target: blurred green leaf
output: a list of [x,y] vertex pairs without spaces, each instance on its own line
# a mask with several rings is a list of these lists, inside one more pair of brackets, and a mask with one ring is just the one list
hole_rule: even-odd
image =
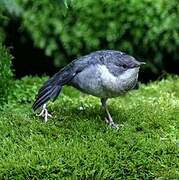
[[[36,47],[43,49],[47,56],[53,57],[55,65],[62,66],[73,60],[74,57],[77,57],[99,49],[112,49],[124,51],[131,54],[137,58],[140,57],[152,65],[150,71],[159,74],[163,71],[165,63],[169,61],[172,62],[177,60],[179,48],[179,25],[178,21],[179,17],[179,4],[177,0],[165,0],[161,1],[155,0],[141,0],[137,1],[133,0],[121,0],[117,1],[109,0],[100,0],[96,1],[86,0],[82,1],[78,0],[73,1],[71,0],[58,0],[52,1],[48,0],[38,1],[34,0],[30,1],[26,0],[16,0],[21,10],[21,28],[30,35]],[[11,1],[13,0],[8,0],[7,3]]]

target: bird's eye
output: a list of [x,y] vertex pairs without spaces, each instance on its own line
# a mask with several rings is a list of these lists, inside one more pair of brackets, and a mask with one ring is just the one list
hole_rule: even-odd
[[125,69],[128,67],[126,66],[128,65],[124,64],[121,66]]

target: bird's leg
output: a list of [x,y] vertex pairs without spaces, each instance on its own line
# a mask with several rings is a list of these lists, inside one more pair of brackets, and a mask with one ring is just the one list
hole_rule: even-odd
[[48,117],[52,117],[52,115],[48,113],[48,111],[46,107],[46,104],[44,104],[42,108],[42,111],[40,112],[41,113],[36,116],[42,116],[43,117],[45,122],[49,121],[48,120]]
[[112,118],[110,114],[106,104],[107,100],[108,99],[104,99],[102,98],[101,100],[102,106],[104,109],[107,115],[107,117],[105,117],[105,119],[106,123],[107,123],[113,128],[114,128],[118,129],[119,127],[119,125],[114,123]]

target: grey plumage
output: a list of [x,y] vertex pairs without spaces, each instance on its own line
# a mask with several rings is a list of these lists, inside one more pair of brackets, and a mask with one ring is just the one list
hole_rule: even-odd
[[77,59],[73,61],[68,65],[57,73],[46,82],[44,84],[38,93],[36,100],[33,105],[33,109],[36,110],[44,104],[50,99],[55,100],[59,94],[61,90],[64,85],[69,85],[74,87],[86,93],[91,94],[95,96],[100,97],[104,105],[104,99],[105,101],[109,98],[115,97],[123,94],[134,87],[137,82],[139,67],[143,63],[136,61],[133,57],[126,54],[122,52],[111,50],[103,50],[101,51],[97,51],[90,54]]

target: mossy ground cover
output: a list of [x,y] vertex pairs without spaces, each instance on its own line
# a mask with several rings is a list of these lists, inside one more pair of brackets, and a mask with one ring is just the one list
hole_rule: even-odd
[[65,88],[59,98],[53,103],[49,103],[49,109],[53,116],[46,124],[33,113],[31,108],[33,100],[38,89],[46,78],[28,77],[14,82],[14,86],[9,97],[9,103],[4,106],[1,111],[0,116],[0,179],[83,179],[179,179],[179,133],[178,129],[179,125],[179,77],[170,77],[165,80],[151,83],[147,85],[140,85],[139,89],[132,91],[125,96],[109,100],[109,108],[115,122],[123,124],[120,130],[113,129],[106,125],[104,121],[104,115],[101,109],[99,99],[91,96],[85,95],[74,89],[69,87]]

